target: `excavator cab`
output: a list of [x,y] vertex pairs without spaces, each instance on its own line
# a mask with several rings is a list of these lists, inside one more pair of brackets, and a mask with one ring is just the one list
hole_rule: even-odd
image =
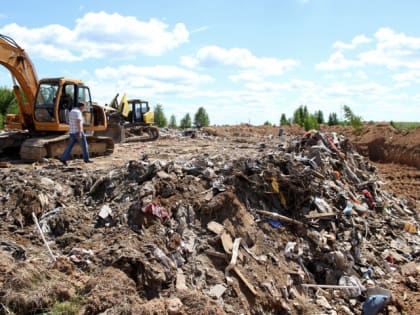
[[144,126],[150,126],[154,124],[154,112],[150,108],[148,102],[140,99],[131,99],[127,100],[126,94],[124,94],[118,106],[117,103],[118,93],[112,101],[110,107],[116,109],[124,117],[124,121],[130,124],[134,124]]
[[150,125],[154,123],[154,113],[150,110],[149,103],[146,101],[141,100],[137,99],[130,99],[132,100],[128,100],[128,102],[130,110],[128,117],[129,124],[130,123],[141,123],[147,125],[151,124]]
[[44,79],[40,81],[35,100],[34,111],[34,121],[35,129],[39,131],[55,131],[62,132],[68,131],[69,127],[68,122],[68,114],[75,105],[81,102],[85,104],[84,110],[82,114],[84,119],[84,129],[88,131],[98,131],[107,129],[107,120],[104,111],[97,106],[92,104],[90,92],[89,88],[83,85],[81,81],[73,79],[56,78],[54,79]]

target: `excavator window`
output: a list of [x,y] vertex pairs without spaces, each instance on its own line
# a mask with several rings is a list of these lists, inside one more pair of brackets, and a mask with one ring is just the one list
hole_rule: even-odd
[[35,110],[34,115],[36,120],[42,122],[51,122],[55,120],[54,111],[54,107],[57,93],[58,89],[58,84],[43,83],[40,86],[37,94],[35,106]]
[[89,88],[85,86],[77,86],[77,102],[85,104],[84,109],[82,114],[84,119],[84,121],[83,122],[85,126],[89,126],[93,124],[94,122],[94,114],[91,99]]
[[60,97],[59,108],[59,119],[60,123],[68,124],[68,117],[69,113],[73,106],[74,94],[74,85],[64,85],[62,89],[62,92]]
[[136,103],[135,106],[135,121],[136,121],[140,120],[142,116],[141,105],[142,104]]

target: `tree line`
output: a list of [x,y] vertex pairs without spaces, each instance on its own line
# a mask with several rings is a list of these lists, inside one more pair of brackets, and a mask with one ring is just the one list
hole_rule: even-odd
[[6,114],[17,114],[18,112],[18,104],[14,93],[12,89],[4,88],[6,87],[0,87],[0,128],[3,128]]
[[194,127],[199,128],[206,127],[210,125],[210,120],[208,114],[204,108],[205,107],[199,107],[197,111],[194,115],[194,120],[192,120],[191,115],[188,113],[183,116],[180,121],[179,126],[178,124],[175,115],[172,114],[169,119],[169,124],[161,104],[157,104],[154,110],[154,117],[155,123],[158,127],[163,128],[163,127],[178,128],[185,129]]
[[306,105],[300,105],[294,112],[292,117],[286,119],[286,115],[282,112],[280,119],[280,126],[296,124],[304,128],[305,130],[318,129],[321,124],[328,124],[329,126],[338,125],[347,125],[351,126],[355,129],[360,129],[363,125],[362,117],[354,114],[350,107],[346,105],[343,106],[344,118],[343,122],[339,120],[337,113],[334,112],[329,114],[326,121],[324,117],[324,113],[320,110],[310,113],[309,112]]
[[[344,120],[340,121],[336,112],[329,113],[327,121],[324,117],[324,113],[320,110],[318,110],[313,113],[309,113],[306,105],[300,105],[294,112],[292,117],[286,119],[286,114],[282,113],[279,122],[280,126],[296,124],[304,128],[305,130],[318,129],[321,124],[327,124],[331,126],[336,125],[347,125],[351,126],[355,129],[360,129],[363,125],[362,117],[354,114],[350,107],[346,105],[343,106]],[[155,122],[159,127],[182,128],[192,128],[191,116],[188,112],[181,120],[178,127],[174,114],[170,116],[169,125],[163,110],[163,106],[159,104],[154,108],[155,118]],[[210,121],[206,110],[202,107],[200,107],[194,116],[194,126],[198,128],[209,126]],[[268,120],[264,125],[272,125]]]

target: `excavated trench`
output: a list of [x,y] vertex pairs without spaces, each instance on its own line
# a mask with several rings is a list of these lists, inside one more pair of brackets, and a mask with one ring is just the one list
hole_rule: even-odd
[[385,163],[391,163],[402,164],[415,167],[420,169],[420,147],[415,148],[411,148],[403,147],[399,145],[394,145],[386,142],[386,139],[380,138],[368,143],[355,143],[355,148],[363,155],[369,157],[370,161]]
[[387,124],[380,124],[375,126],[366,128],[361,135],[356,137],[353,141],[355,149],[363,155],[369,157],[369,159],[375,162],[401,164],[411,166],[420,169],[420,147],[418,144],[420,137],[420,128],[410,131],[398,130]]

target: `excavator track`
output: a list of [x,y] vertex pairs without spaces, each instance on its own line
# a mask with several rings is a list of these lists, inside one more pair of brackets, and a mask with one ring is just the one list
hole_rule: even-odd
[[[40,161],[45,158],[59,158],[64,151],[69,139],[69,135],[54,135],[56,136],[36,137],[25,140],[22,144],[20,150],[20,155],[21,159],[30,162]],[[86,136],[89,148],[89,152],[91,156],[103,156],[112,154],[114,150],[114,141],[108,137]],[[75,144],[71,153],[71,158],[83,157],[83,153],[79,144]]]
[[145,142],[154,141],[158,139],[159,135],[159,130],[157,127],[149,126],[125,126],[125,137],[124,142]]

